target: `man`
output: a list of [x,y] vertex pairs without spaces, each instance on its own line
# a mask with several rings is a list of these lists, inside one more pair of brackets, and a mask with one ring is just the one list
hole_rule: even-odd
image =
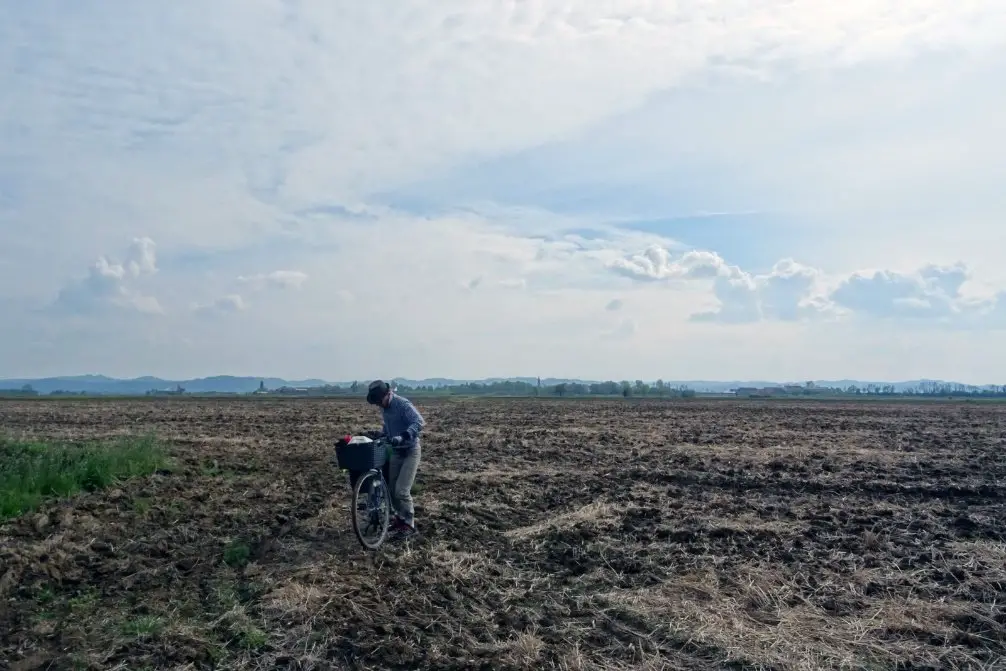
[[389,438],[393,447],[390,464],[390,479],[391,499],[397,512],[391,531],[405,538],[415,533],[414,506],[411,491],[421,458],[420,434],[425,424],[424,419],[409,400],[394,393],[388,383],[381,380],[376,380],[369,385],[367,396],[368,403],[382,407],[383,422],[382,435]]

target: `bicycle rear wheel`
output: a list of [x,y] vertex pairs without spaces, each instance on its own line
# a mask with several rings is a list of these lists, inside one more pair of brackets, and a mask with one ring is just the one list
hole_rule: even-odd
[[[391,505],[389,489],[382,473],[376,469],[367,472],[358,478],[353,491],[353,498],[351,506],[353,530],[361,544],[366,549],[375,550],[382,544],[386,537],[389,529]],[[359,502],[365,502],[362,511]]]

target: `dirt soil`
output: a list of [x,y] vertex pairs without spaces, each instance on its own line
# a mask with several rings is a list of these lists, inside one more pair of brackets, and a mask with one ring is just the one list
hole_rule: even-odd
[[357,544],[350,527],[348,485],[329,462],[336,436],[379,427],[378,415],[360,400],[139,400],[9,401],[0,403],[0,429],[17,435],[92,437],[153,430],[170,442],[174,468],[111,491],[81,495],[0,526],[0,669],[216,668],[309,669],[809,669],[836,668],[915,669],[996,668],[1006,654],[1006,405],[955,403],[674,402],[578,400],[418,400],[428,423],[417,489],[419,539],[368,554]]

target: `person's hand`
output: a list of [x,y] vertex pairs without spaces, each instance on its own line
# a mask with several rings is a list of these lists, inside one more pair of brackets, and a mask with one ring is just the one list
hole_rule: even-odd
[[398,435],[391,438],[391,442],[392,446],[397,447],[401,446],[404,441],[403,440],[402,436]]

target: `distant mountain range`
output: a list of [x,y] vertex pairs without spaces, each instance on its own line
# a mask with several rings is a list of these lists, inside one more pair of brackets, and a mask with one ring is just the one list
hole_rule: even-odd
[[[268,390],[282,387],[316,387],[328,384],[348,387],[353,381],[332,382],[319,379],[292,380],[270,377],[236,376],[218,376],[181,380],[171,380],[148,376],[129,379],[120,379],[99,375],[21,379],[0,379],[0,390],[18,390],[29,384],[39,394],[49,394],[55,391],[112,395],[142,395],[152,390],[166,391],[181,387],[188,393],[246,393],[255,391],[263,383]],[[693,380],[667,380],[666,384],[671,387],[684,387],[700,392],[723,392],[741,387],[769,387],[790,384],[802,384],[806,381],[731,380],[727,381]],[[864,388],[868,385],[893,386],[896,392],[914,389],[926,384],[955,385],[960,383],[938,380],[914,380],[897,382],[846,380],[814,380],[816,386],[846,389],[851,386]],[[537,377],[498,377],[478,380],[464,380],[445,378],[408,379],[396,378],[397,384],[410,387],[423,386],[443,387],[471,383],[488,383],[509,380],[537,384]],[[590,384],[602,382],[597,380],[541,378],[542,386],[550,386],[564,382]],[[995,385],[962,385],[970,388],[989,389]],[[362,387],[368,380],[360,380]]]
[[118,379],[100,375],[84,375],[80,376],[54,377],[31,379],[0,379],[0,390],[19,389],[29,384],[39,394],[49,394],[55,391],[96,394],[117,395],[142,395],[152,390],[173,390],[179,386],[191,393],[244,393],[256,391],[262,382],[269,390],[285,386],[298,387],[322,386],[327,382],[320,380],[311,380],[289,381],[277,378],[218,376],[184,380],[170,380],[149,376],[127,379]]

